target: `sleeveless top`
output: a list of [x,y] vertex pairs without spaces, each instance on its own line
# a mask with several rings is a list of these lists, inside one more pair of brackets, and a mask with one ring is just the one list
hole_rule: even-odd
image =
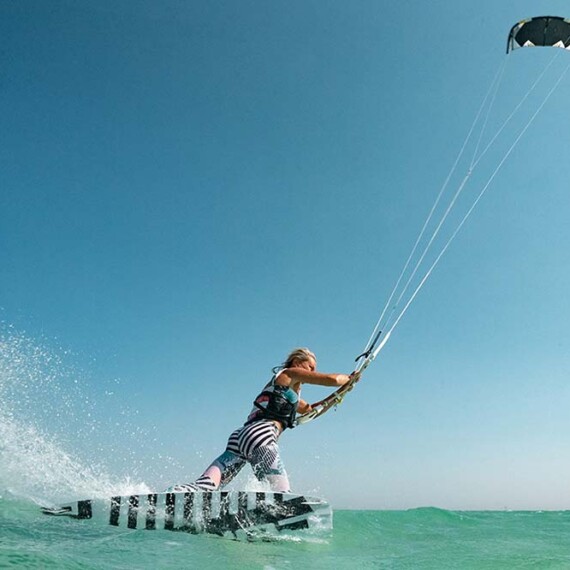
[[276,420],[280,422],[284,428],[293,428],[299,400],[299,395],[290,387],[277,384],[276,380],[283,370],[279,370],[272,378],[262,391],[255,399],[253,403],[253,407],[247,419],[246,424],[263,419]]

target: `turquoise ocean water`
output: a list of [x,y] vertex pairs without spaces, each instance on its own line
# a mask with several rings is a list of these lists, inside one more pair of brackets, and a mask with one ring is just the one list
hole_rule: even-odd
[[[356,569],[379,568],[402,569],[552,568],[570,570],[570,512],[452,512],[430,507],[403,511],[334,511],[334,529],[326,534],[303,531],[269,542],[240,542],[212,536],[95,526],[94,522],[50,517],[41,514],[38,504],[54,505],[67,500],[146,492],[150,488],[140,481],[163,480],[177,468],[167,457],[146,458],[152,469],[152,477],[140,470],[136,459],[144,450],[136,445],[148,441],[149,434],[129,417],[128,409],[119,409],[112,415],[123,423],[109,425],[109,412],[113,404],[113,386],[83,378],[83,373],[69,364],[64,354],[10,330],[0,330],[0,568],[110,569],[183,568],[212,569],[236,568],[243,569]],[[108,474],[105,458],[124,459],[130,478]]]
[[570,512],[453,512],[432,508],[426,508],[403,511],[337,511],[334,516],[334,530],[327,536],[304,534],[268,542],[239,542],[222,538],[164,531],[127,530],[108,527],[97,527],[88,521],[53,518],[41,514],[33,501],[4,497],[0,501],[0,568],[115,569],[143,568],[258,569],[288,569],[300,567],[319,569],[360,569],[375,568],[398,569],[451,569],[570,568]]

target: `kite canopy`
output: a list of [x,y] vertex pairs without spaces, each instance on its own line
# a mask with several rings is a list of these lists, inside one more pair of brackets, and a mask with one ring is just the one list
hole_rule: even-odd
[[507,53],[514,49],[522,47],[549,46],[570,49],[570,19],[554,16],[543,16],[524,20],[514,25],[509,34],[507,48]]

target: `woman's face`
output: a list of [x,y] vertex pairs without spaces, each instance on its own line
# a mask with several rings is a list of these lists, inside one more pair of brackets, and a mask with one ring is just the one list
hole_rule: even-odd
[[315,371],[316,369],[316,361],[312,358],[307,359],[309,360],[297,360],[294,362],[294,366],[300,368],[311,371]]

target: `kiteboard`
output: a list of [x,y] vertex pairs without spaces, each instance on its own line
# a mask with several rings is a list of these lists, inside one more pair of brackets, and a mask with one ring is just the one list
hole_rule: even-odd
[[89,521],[96,524],[135,529],[181,531],[196,534],[203,533],[238,539],[274,535],[288,531],[311,529],[321,531],[332,530],[332,509],[326,500],[289,493],[222,491],[208,492],[173,492],[141,494],[98,499],[76,501],[53,508],[43,507],[42,512],[47,515]]

